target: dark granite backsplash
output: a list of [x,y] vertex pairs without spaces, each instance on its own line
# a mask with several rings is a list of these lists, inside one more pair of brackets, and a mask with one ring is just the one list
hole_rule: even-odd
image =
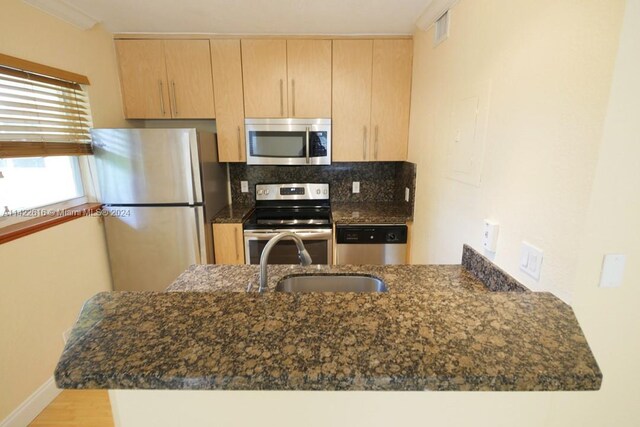
[[[255,185],[259,183],[327,182],[330,184],[331,202],[393,202],[406,203],[412,212],[415,194],[416,165],[408,162],[354,162],[352,163],[336,163],[326,166],[264,166],[229,163],[231,185],[232,203],[242,205],[253,204],[255,197]],[[249,182],[249,193],[240,192],[240,183],[243,179]],[[352,194],[352,181],[360,181],[360,193]],[[405,202],[405,187],[410,188],[410,203]]]

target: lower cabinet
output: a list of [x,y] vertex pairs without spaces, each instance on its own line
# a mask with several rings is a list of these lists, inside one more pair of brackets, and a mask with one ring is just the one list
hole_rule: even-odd
[[213,235],[215,259],[215,264],[245,264],[244,254],[243,233],[243,228],[241,223],[219,223],[213,224]]

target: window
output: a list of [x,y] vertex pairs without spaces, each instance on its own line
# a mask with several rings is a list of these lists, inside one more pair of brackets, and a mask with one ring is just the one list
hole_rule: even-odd
[[82,178],[79,156],[91,153],[90,138],[91,118],[87,96],[79,82],[89,84],[85,77],[0,54],[0,227],[11,217],[21,216],[20,212],[79,198],[85,195]]
[[2,174],[0,178],[0,216],[14,216],[25,210],[40,207],[84,196],[84,191],[77,157],[71,156],[53,156],[48,157],[0,159],[0,170]]
[[80,85],[57,80],[0,66],[0,157],[9,157],[35,155],[76,154],[88,154],[90,150],[90,129],[91,123],[87,99]]

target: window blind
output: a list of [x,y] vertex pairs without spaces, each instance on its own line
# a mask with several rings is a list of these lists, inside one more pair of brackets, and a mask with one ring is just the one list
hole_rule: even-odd
[[79,155],[91,153],[90,139],[91,117],[86,93],[79,84],[7,67],[0,66],[0,157],[29,157],[59,155]]

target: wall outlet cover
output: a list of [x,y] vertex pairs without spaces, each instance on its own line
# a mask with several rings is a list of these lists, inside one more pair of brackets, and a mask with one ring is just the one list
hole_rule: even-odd
[[483,235],[482,245],[484,249],[490,252],[496,252],[499,229],[499,226],[495,221],[485,220],[485,225]]
[[358,181],[353,181],[352,186],[352,193],[360,193],[360,182]]
[[241,181],[241,192],[246,193],[249,191],[248,186],[248,181]]
[[410,201],[410,189],[407,187],[405,187],[405,201],[408,202]]

